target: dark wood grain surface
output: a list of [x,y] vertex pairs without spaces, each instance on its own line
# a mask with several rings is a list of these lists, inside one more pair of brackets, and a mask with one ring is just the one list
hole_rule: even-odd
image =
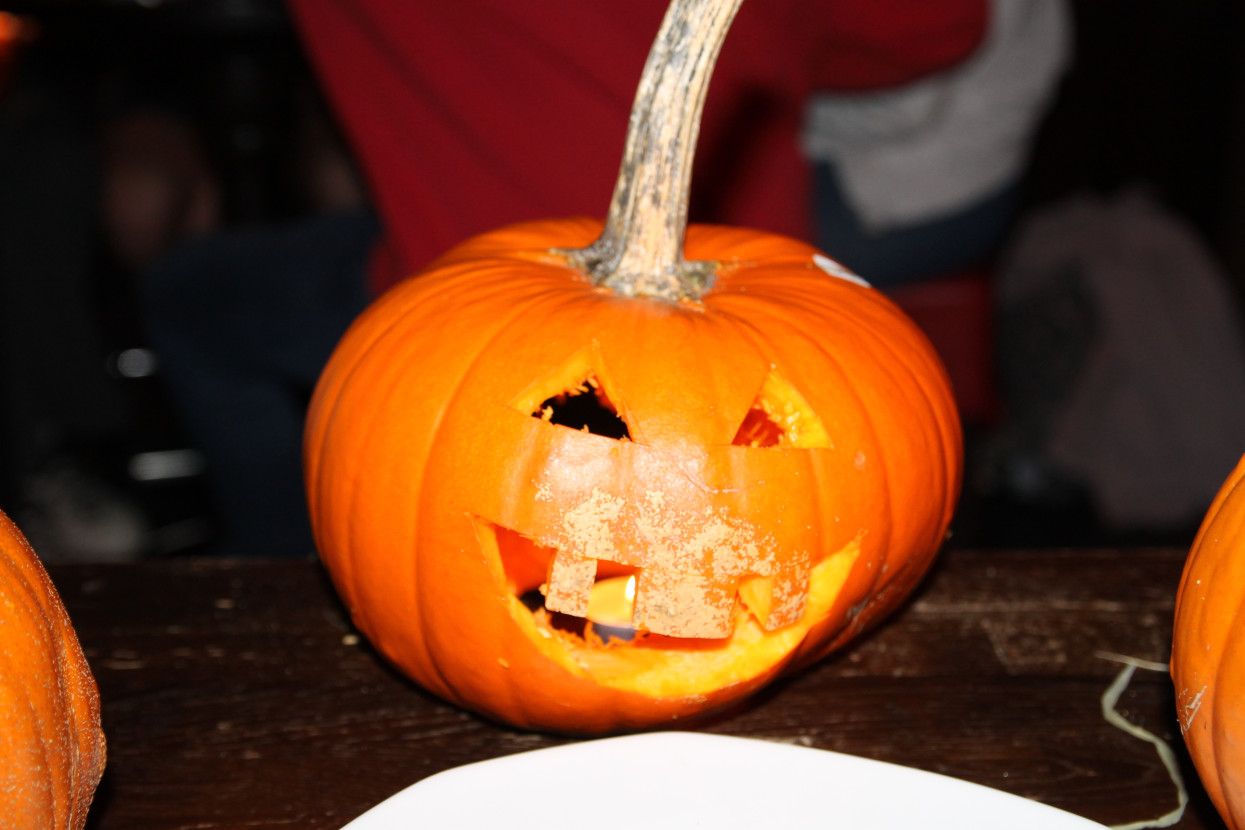
[[[387,667],[353,630],[318,562],[172,560],[119,565],[63,565],[51,569],[100,685],[110,761],[89,824],[96,830],[170,830],[178,828],[337,828],[411,782],[460,764],[565,743],[568,739],[501,727],[436,700]],[[1105,653],[1165,662],[1169,653],[1174,598],[1185,553],[1181,550],[1021,551],[952,551],[944,555],[913,601],[878,631],[820,664],[779,682],[746,704],[690,727],[701,731],[789,741],[943,773],[1039,800],[1109,825],[1153,818],[1174,808],[1177,794],[1153,748],[1103,721],[1100,697],[1122,667]],[[1123,715],[1172,743],[1182,761],[1193,802],[1177,828],[1224,828],[1207,803],[1180,743],[1170,681],[1165,673],[1143,670],[1136,673],[1118,706]]]

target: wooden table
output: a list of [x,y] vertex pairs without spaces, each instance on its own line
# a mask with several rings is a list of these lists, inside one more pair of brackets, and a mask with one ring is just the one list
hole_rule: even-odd
[[[408,784],[459,764],[565,743],[567,739],[502,728],[430,697],[390,669],[355,635],[318,562],[169,560],[122,565],[69,565],[52,569],[100,685],[110,758],[92,813],[93,830],[221,828],[337,828]],[[952,551],[945,554],[915,599],[876,633],[811,669],[782,681],[748,704],[694,727],[708,732],[783,740],[936,771],[1045,802],[1107,824],[1153,818],[1175,807],[1176,793],[1152,746],[1107,724],[1100,713],[1100,697],[1122,667],[1100,655],[1106,651],[1159,662],[1168,658],[1174,596],[1184,558],[1184,550],[1104,550],[1100,551]],[[1122,714],[1176,746],[1193,799],[1178,828],[1224,828],[1207,801],[1179,741],[1170,680],[1163,672],[1138,671],[1118,705]]]

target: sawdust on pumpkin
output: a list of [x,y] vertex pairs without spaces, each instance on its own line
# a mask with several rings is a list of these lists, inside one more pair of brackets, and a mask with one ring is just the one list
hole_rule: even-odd
[[788,625],[802,614],[807,581],[807,556],[794,557],[804,565],[784,574],[779,566],[778,547],[772,536],[722,508],[705,507],[697,513],[677,508],[663,491],[651,490],[636,504],[595,487],[586,499],[564,514],[552,545],[559,550],[552,563],[546,590],[546,606],[552,610],[584,616],[597,561],[609,561],[640,569],[633,625],[638,629],[676,637],[720,638],[730,636],[740,581],[755,577],[768,578],[761,584],[775,599],[766,598],[760,617],[768,629]]

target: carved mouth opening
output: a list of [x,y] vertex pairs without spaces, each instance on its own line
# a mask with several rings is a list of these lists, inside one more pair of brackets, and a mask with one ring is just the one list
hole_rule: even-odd
[[[714,649],[728,645],[742,619],[749,618],[751,623],[763,626],[772,605],[769,592],[772,580],[757,577],[743,580],[727,600],[735,607],[718,633],[681,636],[635,628],[630,620],[642,578],[640,569],[607,560],[596,560],[588,606],[575,611],[559,610],[552,601],[547,601],[549,575],[557,553],[555,549],[539,545],[516,531],[482,521],[478,527],[496,547],[510,593],[532,617],[538,628],[559,636],[574,638],[575,644],[595,648],[613,648],[618,646],[692,650]],[[629,579],[629,595],[625,604],[619,601],[618,592]],[[598,604],[598,588],[603,595],[614,594],[613,598]]]
[[630,440],[630,434],[627,426],[594,374],[589,374],[577,385],[544,400],[536,410],[532,412],[532,416],[555,424],[618,440]]
[[[669,647],[701,648],[712,647],[716,641],[699,638],[685,638],[671,637],[634,629],[622,616],[620,607],[598,608],[591,604],[584,617],[546,608],[544,590],[548,569],[556,554],[554,549],[540,546],[515,531],[495,525],[491,526],[510,591],[531,614],[538,627],[580,641],[588,647]],[[598,561],[596,577],[597,582],[631,579],[633,592],[636,569],[610,561]]]
[[[595,648],[648,648],[700,650],[722,647],[731,638],[682,637],[670,636],[648,631],[637,631],[618,617],[617,609],[608,615],[599,615],[591,603],[587,616],[559,612],[546,607],[544,590],[550,565],[557,551],[536,544],[518,532],[490,523],[480,523],[488,527],[482,529],[495,541],[510,593],[531,615],[538,628],[558,636],[571,639],[573,645]],[[637,569],[601,559],[597,563],[596,582],[636,576]],[[620,620],[615,623],[608,622],[610,618]]]
[[[851,570],[860,548],[858,539],[812,568],[808,612],[796,623],[768,631],[757,614],[763,615],[748,596],[749,582],[741,583],[731,629],[725,638],[677,637],[643,631],[627,640],[622,632],[604,631],[578,616],[559,613],[546,608],[543,591],[556,550],[537,545],[517,532],[477,519],[477,533],[486,554],[501,566],[510,596],[509,612],[521,629],[526,630],[539,650],[576,673],[587,675],[604,685],[652,696],[700,695],[754,677],[782,663],[814,623],[828,612]],[[598,580],[625,573],[625,566],[600,559],[597,563]]]
[[637,632],[628,624],[614,624],[593,619],[591,613],[585,618],[550,610],[544,606],[544,594],[538,589],[534,589],[523,594],[519,599],[540,623],[556,631],[579,638],[586,644],[593,647],[607,647],[629,643],[644,644],[651,635],[644,632]]

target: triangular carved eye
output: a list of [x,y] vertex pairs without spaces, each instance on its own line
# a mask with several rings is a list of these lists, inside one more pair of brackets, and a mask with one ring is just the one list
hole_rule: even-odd
[[595,374],[589,374],[580,382],[545,399],[531,414],[548,422],[606,437],[622,440],[631,437],[626,423],[619,415]]
[[565,363],[534,382],[512,401],[510,405],[524,414],[554,424],[618,440],[629,440],[632,436],[627,423],[615,402],[618,398],[610,394],[610,380],[600,362],[600,356],[593,346],[574,355]]
[[781,447],[785,435],[782,426],[769,416],[763,407],[753,404],[733,441],[733,445],[760,448]]
[[794,386],[771,370],[737,432],[732,445],[759,448],[832,448],[832,442],[822,421]]

